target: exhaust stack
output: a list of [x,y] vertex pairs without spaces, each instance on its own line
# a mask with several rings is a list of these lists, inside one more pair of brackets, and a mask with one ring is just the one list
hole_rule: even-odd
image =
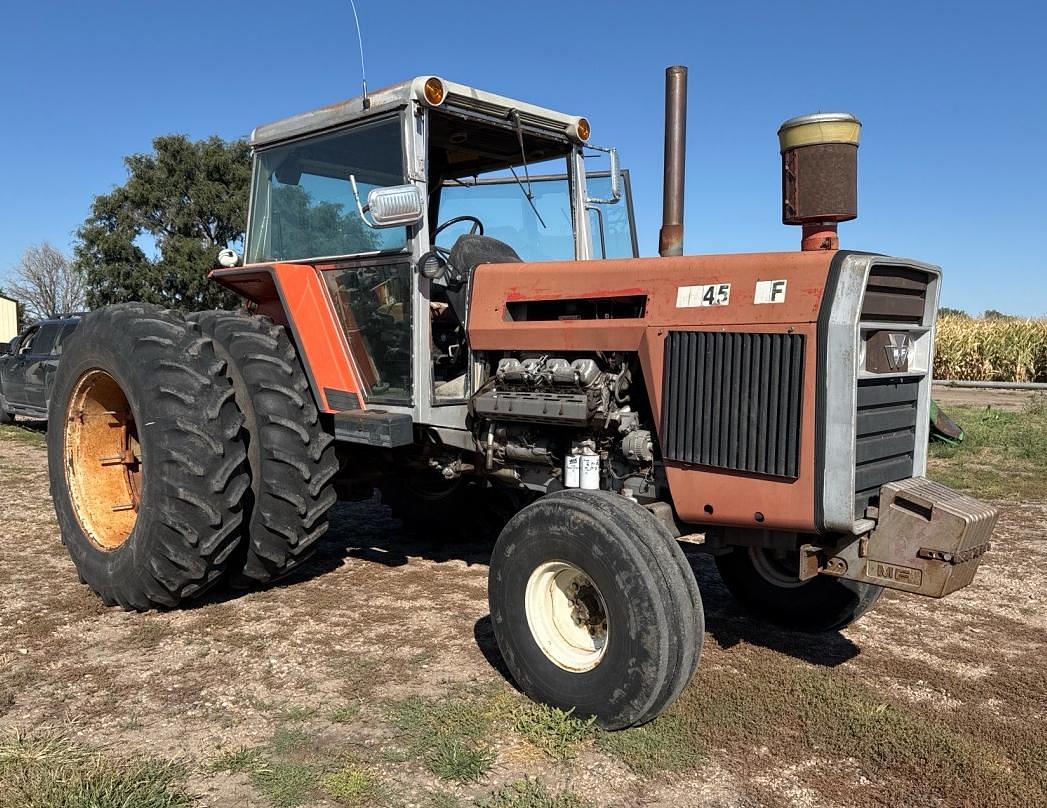
[[838,223],[857,218],[857,159],[861,122],[849,113],[819,113],[789,119],[782,124],[778,132],[782,161],[783,224],[802,225],[801,250],[835,250],[839,248]]
[[663,221],[659,236],[659,255],[664,256],[678,256],[683,254],[683,234],[687,79],[687,68],[683,66],[671,66],[666,69],[665,100],[665,130],[663,196]]

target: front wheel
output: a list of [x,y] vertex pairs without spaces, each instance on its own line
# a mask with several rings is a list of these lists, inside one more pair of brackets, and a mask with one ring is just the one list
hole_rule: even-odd
[[506,664],[520,688],[532,699],[586,716],[594,716],[604,729],[618,729],[642,724],[655,718],[679,696],[697,667],[704,631],[704,616],[695,578],[675,539],[651,513],[630,500],[607,492],[570,490],[546,496],[522,509],[501,532],[492,556],[489,577],[489,601],[494,632]]
[[749,612],[760,619],[786,628],[812,633],[836,631],[857,620],[876,604],[884,589],[879,586],[821,575],[805,581],[800,580],[797,572],[799,568],[798,551],[755,547],[737,547],[715,559],[721,578],[735,599]]

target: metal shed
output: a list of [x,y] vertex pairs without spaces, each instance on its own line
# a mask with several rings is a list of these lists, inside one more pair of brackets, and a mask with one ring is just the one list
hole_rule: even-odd
[[0,295],[0,342],[8,342],[19,334],[18,324],[18,305],[16,300]]

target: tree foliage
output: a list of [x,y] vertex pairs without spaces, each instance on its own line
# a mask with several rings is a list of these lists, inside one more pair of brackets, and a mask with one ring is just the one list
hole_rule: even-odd
[[11,271],[11,280],[8,285],[8,295],[19,301],[22,307],[19,318],[21,326],[24,318],[31,320],[43,319],[83,310],[85,303],[85,284],[82,276],[67,256],[47,242],[27,248],[18,263]]
[[[250,179],[249,146],[242,140],[227,142],[215,136],[195,142],[180,134],[155,138],[152,153],[125,157],[129,177],[125,184],[94,200],[91,213],[79,230],[76,260],[86,280],[88,305],[94,307],[110,303],[140,300],[178,309],[191,310],[229,306],[234,298],[205,277],[215,267],[218,250],[242,241],[245,229]],[[151,242],[155,255],[146,254]]]
[[316,202],[307,190],[299,185],[276,185],[271,192],[272,217],[273,227],[279,230],[270,237],[273,243],[273,257],[290,260],[308,257],[339,255],[351,252],[364,252],[381,248],[378,235],[366,227],[354,209],[346,211],[340,203],[321,200]]

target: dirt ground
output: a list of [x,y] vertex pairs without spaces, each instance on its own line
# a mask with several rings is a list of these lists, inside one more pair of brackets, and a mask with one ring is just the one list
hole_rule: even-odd
[[[384,802],[401,805],[458,805],[529,775],[555,792],[569,790],[600,806],[986,805],[1036,803],[1044,796],[1047,747],[1042,728],[1047,724],[1047,583],[1046,500],[1003,503],[995,545],[972,586],[940,602],[887,594],[870,616],[838,635],[801,637],[754,625],[730,600],[709,560],[687,548],[701,586],[708,626],[700,672],[664,726],[686,725],[703,750],[696,762],[645,768],[642,754],[618,754],[614,743],[586,742],[564,762],[543,754],[510,730],[495,732],[493,766],[477,783],[443,783],[417,759],[391,753],[400,742],[387,705],[414,695],[428,701],[460,693],[514,694],[495,649],[486,607],[486,548],[482,543],[409,534],[377,501],[337,505],[330,530],[315,559],[292,579],[262,592],[218,594],[182,610],[139,615],[106,608],[82,585],[60,542],[48,494],[45,450],[41,441],[0,440],[0,728],[61,727],[83,742],[132,755],[149,754],[186,762],[190,787],[206,806],[302,805],[264,791],[248,773],[215,772],[214,761],[232,750],[262,748],[290,726],[301,739],[348,751],[386,784]],[[1013,789],[1005,794],[990,783],[998,776]],[[987,757],[995,768],[987,774],[979,768]],[[326,805],[321,795],[303,804]]]
[[947,409],[951,406],[968,406],[989,407],[1005,411],[1020,411],[1034,401],[1047,395],[1044,391],[1000,388],[965,388],[936,384],[932,390],[933,397],[941,407]]

